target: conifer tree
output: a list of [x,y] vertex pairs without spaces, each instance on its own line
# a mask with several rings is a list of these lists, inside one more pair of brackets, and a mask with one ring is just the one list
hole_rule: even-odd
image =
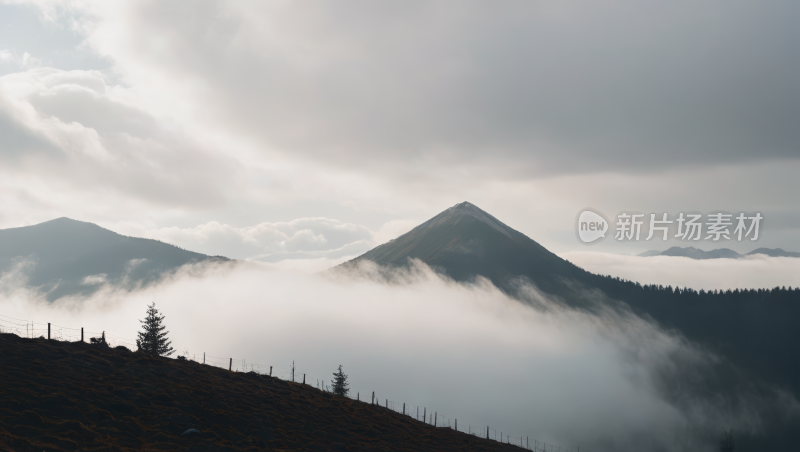
[[729,431],[724,431],[723,438],[720,440],[719,447],[720,452],[734,452],[734,446],[733,431],[732,429]]
[[141,320],[143,331],[139,332],[136,342],[139,351],[158,356],[168,356],[174,353],[171,344],[167,337],[168,332],[164,331],[165,327],[162,323],[165,316],[159,315],[159,311],[155,308],[155,302],[148,306],[146,319]]
[[332,381],[332,392],[337,395],[343,396],[347,396],[349,393],[349,385],[347,381],[348,376],[343,373],[342,369],[342,365],[339,365],[338,372],[334,373],[333,372],[334,378]]

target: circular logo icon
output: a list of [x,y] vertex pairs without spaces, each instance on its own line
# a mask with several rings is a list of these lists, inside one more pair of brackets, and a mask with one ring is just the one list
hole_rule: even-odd
[[600,242],[605,238],[609,228],[609,222],[602,213],[595,209],[591,208],[581,209],[576,218],[575,228],[576,232],[576,236],[580,242],[587,245],[591,245]]

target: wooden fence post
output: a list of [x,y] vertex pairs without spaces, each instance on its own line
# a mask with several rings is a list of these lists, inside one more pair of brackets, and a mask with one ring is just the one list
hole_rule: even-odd
[[457,426],[457,419],[455,419],[455,430],[458,431]]
[[204,351],[203,360],[203,364],[205,364],[205,357],[206,353]]
[[403,415],[405,415],[405,403],[403,403]]
[[232,369],[232,358],[230,358],[229,367],[229,371],[233,370]]
[[435,412],[434,420],[434,424],[435,428],[437,425],[438,415],[439,414]]
[[52,339],[51,338],[51,325],[48,321],[48,340]]
[[385,406],[388,410],[388,397],[385,402]]
[[423,416],[423,422],[427,423],[426,407],[424,407]]
[[375,405],[375,393],[373,390],[372,395],[372,399],[371,404]]
[[270,370],[269,374],[270,378],[272,375],[272,366],[270,366]]
[[489,437],[489,426],[487,426],[486,438],[488,441]]
[[84,342],[84,329],[82,326],[81,331],[81,342]]

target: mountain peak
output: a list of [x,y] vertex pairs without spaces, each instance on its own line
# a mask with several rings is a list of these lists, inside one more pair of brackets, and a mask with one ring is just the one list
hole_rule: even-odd
[[773,257],[793,257],[797,258],[800,257],[800,253],[796,252],[789,252],[779,248],[769,249],[771,248],[759,248],[747,254],[749,255],[762,254]]
[[[434,221],[438,218],[444,220],[454,215],[468,215],[475,218],[488,225],[512,239],[515,231],[488,213],[471,203],[465,201],[449,208],[429,221],[430,222],[439,223]],[[428,223],[423,223],[423,226]]]
[[55,225],[64,226],[81,227],[79,226],[102,228],[102,227],[94,223],[72,219],[67,217],[60,217],[55,219],[39,223],[39,225]]
[[479,275],[490,279],[497,287],[512,288],[511,279],[524,274],[543,289],[560,290],[558,278],[550,278],[551,274],[570,275],[578,270],[526,236],[506,225],[488,213],[468,202],[462,202],[449,208],[392,241],[379,246],[356,258],[339,266],[347,269],[360,260],[369,260],[381,265],[394,266],[408,265],[408,259],[418,259],[432,267],[442,271],[455,280],[469,280]]
[[475,205],[467,201],[464,201],[450,208],[451,209],[467,209],[472,208],[479,209]]
[[734,259],[742,258],[742,255],[728,248],[723,248],[707,251],[702,250],[691,246],[685,247],[674,246],[662,252],[646,252],[639,255],[644,257],[659,256],[685,257],[702,260],[707,259],[727,258]]

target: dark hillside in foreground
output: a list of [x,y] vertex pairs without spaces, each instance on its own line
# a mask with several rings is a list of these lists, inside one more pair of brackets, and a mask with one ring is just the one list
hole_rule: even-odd
[[[125,350],[103,349],[83,343],[72,343],[20,338],[14,335],[0,333],[0,450],[26,451],[123,450],[170,450],[247,451],[268,450],[375,451],[521,451],[519,447],[482,439],[446,428],[436,428],[385,408],[322,392],[310,386],[251,373],[237,373],[188,361],[151,357]],[[180,436],[191,427],[202,432],[192,437]]]
[[22,262],[28,262],[33,266],[25,271],[28,279],[28,286],[37,288],[46,294],[51,301],[66,295],[88,295],[97,290],[103,281],[128,289],[145,286],[186,264],[209,260],[218,261],[230,260],[219,256],[213,257],[189,251],[155,240],[124,236],[91,223],[78,221],[67,218],[60,218],[31,226],[0,230],[0,273],[9,271]]

